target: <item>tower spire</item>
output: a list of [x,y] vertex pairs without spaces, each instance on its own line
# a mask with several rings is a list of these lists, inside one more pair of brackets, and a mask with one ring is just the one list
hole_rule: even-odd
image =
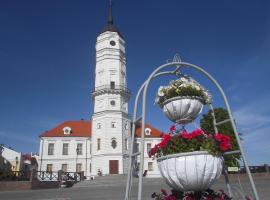
[[112,0],[110,0],[109,6],[108,19],[107,24],[103,29],[101,32],[102,33],[109,31],[110,32],[115,32],[119,34],[119,36],[123,38],[122,34],[120,33],[118,29],[114,26],[113,21],[112,7],[113,5]]
[[112,10],[112,0],[110,0],[109,9],[108,21],[108,25],[113,25],[113,21]]

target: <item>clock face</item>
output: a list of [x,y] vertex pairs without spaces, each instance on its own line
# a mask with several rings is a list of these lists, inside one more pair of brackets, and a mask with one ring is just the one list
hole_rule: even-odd
[[112,106],[115,106],[116,102],[113,100],[111,100],[110,103]]
[[116,44],[116,42],[112,40],[111,39],[110,44],[111,46],[115,46]]

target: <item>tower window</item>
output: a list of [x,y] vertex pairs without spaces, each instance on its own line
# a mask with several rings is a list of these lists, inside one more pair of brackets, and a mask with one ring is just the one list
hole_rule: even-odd
[[129,140],[125,139],[125,150],[128,150],[128,141]]
[[113,81],[110,82],[110,87],[111,89],[115,89],[115,82]]
[[99,137],[97,140],[97,150],[100,150],[101,148],[101,139]]
[[101,123],[97,123],[97,129],[101,129]]
[[112,138],[111,145],[113,149],[115,149],[117,145],[116,138]]
[[111,126],[112,128],[116,128],[116,122],[111,122]]

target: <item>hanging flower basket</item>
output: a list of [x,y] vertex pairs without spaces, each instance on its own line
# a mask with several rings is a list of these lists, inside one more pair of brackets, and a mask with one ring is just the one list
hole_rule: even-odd
[[181,153],[164,156],[158,158],[157,160],[159,169],[162,176],[165,181],[168,185],[176,190],[185,191],[200,191],[205,190],[211,186],[220,176],[222,172],[223,166],[223,161],[222,157],[213,156],[206,151],[195,151],[193,152]]
[[190,77],[184,76],[176,80],[171,81],[168,86],[161,86],[158,90],[155,102],[157,104],[163,109],[163,111],[168,118],[174,122],[182,124],[186,124],[192,121],[199,115],[202,110],[204,104],[209,104],[212,100],[210,93],[196,81]]
[[182,97],[178,96],[180,97],[174,97],[165,101],[161,104],[164,113],[167,117],[167,118],[176,123],[182,124],[186,124],[191,122],[201,113],[203,106],[203,99],[200,97],[195,97],[197,96],[191,97]]

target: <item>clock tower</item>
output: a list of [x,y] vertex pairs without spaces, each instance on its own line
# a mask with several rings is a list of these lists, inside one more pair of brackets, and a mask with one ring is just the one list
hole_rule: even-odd
[[110,3],[108,20],[107,24],[98,37],[96,43],[96,57],[95,80],[95,87],[92,96],[94,103],[94,113],[92,117],[92,147],[91,145],[92,160],[91,171],[93,175],[97,175],[100,171],[103,174],[120,174],[127,173],[127,159],[125,156],[128,152],[128,146],[130,134],[130,119],[128,115],[128,103],[130,96],[130,92],[127,88],[126,71],[125,42],[122,35],[113,23],[112,10],[112,6]]

